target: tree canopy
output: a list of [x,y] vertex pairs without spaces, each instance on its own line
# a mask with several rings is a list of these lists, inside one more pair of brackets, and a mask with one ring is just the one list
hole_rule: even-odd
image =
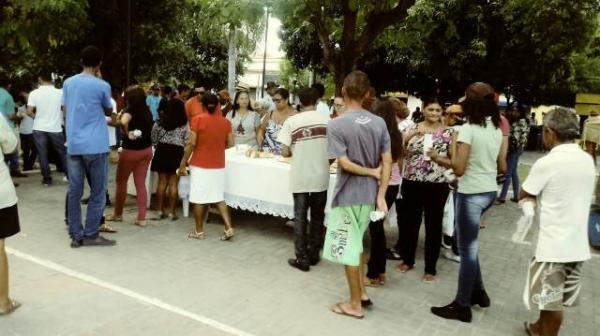
[[[262,31],[262,6],[259,0],[234,1],[230,0],[162,0],[160,4],[139,0],[131,0],[131,28],[132,51],[131,71],[134,83],[155,80],[171,83],[174,79],[214,87],[224,87],[227,79],[227,32],[232,27],[238,28],[237,40],[239,59],[237,66],[239,73],[243,71],[242,62],[254,48],[254,43]],[[105,78],[114,85],[122,87],[126,84],[127,16],[127,1],[111,0],[0,0],[0,46],[0,71],[24,82],[34,82],[38,71],[43,69],[67,75],[80,71],[79,54],[84,46],[92,44],[99,46],[104,54],[102,71]]]
[[[377,90],[407,90],[421,94],[435,93],[449,100],[459,97],[468,83],[478,80],[489,82],[499,90],[527,103],[564,103],[570,100],[572,93],[579,91],[600,91],[600,79],[593,71],[600,66],[597,34],[599,6],[596,0],[571,1],[567,0],[451,0],[447,1],[419,0],[407,9],[406,17],[388,26],[365,47],[359,60],[354,66],[366,70]],[[294,66],[298,68],[310,67],[320,72],[342,71],[337,77],[343,77],[353,69],[327,66],[324,47],[315,24],[311,24],[311,14],[289,9],[279,14],[283,21],[283,46]],[[336,51],[345,48],[340,42],[348,16],[343,15],[340,3],[355,4],[358,18],[366,18],[373,9],[361,1],[325,1],[320,11],[322,16],[329,18],[330,38]],[[383,5],[391,6],[391,2],[383,1]],[[313,7],[313,12],[319,12],[317,7]]]

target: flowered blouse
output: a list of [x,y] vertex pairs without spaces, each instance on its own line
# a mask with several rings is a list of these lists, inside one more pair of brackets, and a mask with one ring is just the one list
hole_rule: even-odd
[[[444,173],[447,169],[425,156],[423,148],[424,136],[414,135],[408,142],[406,146],[406,152],[403,179],[420,182],[447,183]],[[443,157],[447,157],[451,146],[454,128],[441,128],[432,134],[433,148],[437,150],[439,156]],[[407,132],[412,132],[417,130],[418,124],[407,129]]]
[[155,123],[152,129],[151,136],[152,142],[154,146],[156,146],[161,143],[175,145],[185,147],[188,140],[189,134],[189,128],[187,124],[174,129],[168,131],[158,124],[160,123]]
[[523,118],[512,123],[511,126],[509,138],[509,152],[523,151],[527,144],[530,127],[527,119]]

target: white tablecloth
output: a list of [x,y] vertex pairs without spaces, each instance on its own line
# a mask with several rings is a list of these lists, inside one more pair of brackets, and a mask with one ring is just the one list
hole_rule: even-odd
[[[229,207],[258,213],[293,219],[294,215],[293,206],[293,198],[289,188],[290,170],[290,163],[281,162],[281,157],[259,159],[246,157],[244,152],[236,152],[235,148],[226,150],[225,179],[225,201]],[[337,175],[331,174],[330,179],[326,211],[329,209]],[[184,203],[184,214],[186,214],[185,207]]]

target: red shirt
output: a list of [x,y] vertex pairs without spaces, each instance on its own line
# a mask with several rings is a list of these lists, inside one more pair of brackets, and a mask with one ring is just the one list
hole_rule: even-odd
[[214,114],[205,113],[195,117],[191,125],[191,129],[196,135],[196,145],[190,161],[190,165],[207,169],[221,169],[225,167],[225,151],[227,144],[228,137],[232,130],[230,122],[221,115],[220,111],[215,111]]
[[504,136],[509,136],[510,132],[510,127],[508,119],[505,116],[501,115],[500,114],[500,119],[499,128],[501,129],[503,137]]
[[[190,125],[193,124],[193,120],[199,115],[207,113],[207,112],[202,105],[199,96],[195,96],[185,101],[185,111]],[[221,114],[221,109],[219,105],[214,113]]]

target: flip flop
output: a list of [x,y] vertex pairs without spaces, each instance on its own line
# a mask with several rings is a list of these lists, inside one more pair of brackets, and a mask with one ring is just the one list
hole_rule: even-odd
[[337,303],[330,308],[331,311],[339,315],[341,315],[351,317],[356,319],[360,319],[364,318],[364,315],[355,315],[348,312],[343,309],[340,303]]
[[0,312],[0,316],[11,314],[13,312],[21,306],[21,303],[18,302],[13,300],[10,300],[10,304],[9,309],[5,312]]
[[113,228],[110,224],[102,224],[99,228],[99,232],[112,233],[117,233],[117,230]]

